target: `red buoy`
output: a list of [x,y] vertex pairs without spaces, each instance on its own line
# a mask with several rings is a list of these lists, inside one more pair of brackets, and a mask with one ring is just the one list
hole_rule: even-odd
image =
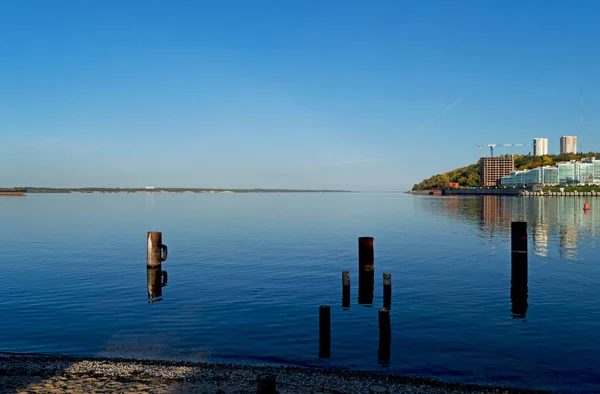
[[584,203],[584,211],[588,211],[589,209],[589,205],[586,201],[586,203]]

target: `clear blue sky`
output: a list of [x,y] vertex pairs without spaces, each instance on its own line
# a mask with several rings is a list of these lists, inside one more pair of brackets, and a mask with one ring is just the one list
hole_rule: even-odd
[[[45,1],[7,0],[0,3],[0,186],[102,186],[225,187],[342,188],[356,190],[405,190],[425,177],[474,162],[486,152],[476,144],[499,143],[531,143],[532,137],[548,137],[550,152],[557,152],[560,135],[579,135],[579,91],[584,90],[584,151],[600,150],[600,1],[351,1],[257,1],[155,1],[145,0]],[[501,149],[497,152],[524,153],[529,149]]]

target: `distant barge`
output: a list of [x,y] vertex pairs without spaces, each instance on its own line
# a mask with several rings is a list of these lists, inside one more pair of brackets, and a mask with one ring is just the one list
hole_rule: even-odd
[[26,190],[24,189],[1,189],[0,187],[0,196],[22,196],[25,194]]

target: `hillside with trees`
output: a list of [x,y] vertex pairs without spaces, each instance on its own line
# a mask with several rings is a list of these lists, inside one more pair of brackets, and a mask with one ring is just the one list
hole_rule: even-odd
[[[438,174],[424,180],[419,183],[414,185],[412,189],[414,191],[421,190],[440,189],[449,183],[456,182],[461,187],[475,187],[479,186],[480,179],[479,172],[480,168],[479,163],[477,163],[441,174]],[[587,157],[599,157],[600,153],[592,152],[586,153],[568,154],[539,156],[529,155],[514,155],[516,170],[527,170],[545,166],[553,166],[561,162],[567,162],[573,160],[580,160]]]

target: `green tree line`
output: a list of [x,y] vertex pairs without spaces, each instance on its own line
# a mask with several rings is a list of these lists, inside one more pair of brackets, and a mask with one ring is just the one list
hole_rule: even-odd
[[[479,162],[441,174],[437,174],[414,185],[412,189],[414,191],[421,190],[440,189],[452,182],[456,182],[461,187],[475,187],[479,186],[480,180],[480,169]],[[599,157],[600,153],[594,152],[587,153],[567,154],[538,156],[530,155],[514,155],[515,165],[515,170],[527,170],[544,166],[553,166],[561,162],[567,162],[573,160],[581,160],[582,158]]]

